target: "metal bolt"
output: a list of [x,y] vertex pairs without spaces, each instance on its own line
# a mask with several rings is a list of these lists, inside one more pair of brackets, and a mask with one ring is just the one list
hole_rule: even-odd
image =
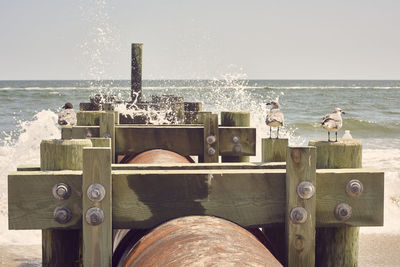
[[103,138],[111,138],[111,137],[110,133],[104,133],[103,136]]
[[56,207],[56,208],[53,213],[54,220],[61,224],[64,224],[70,221],[72,217],[72,214],[70,209],[66,207]]
[[59,200],[63,200],[69,198],[71,194],[71,189],[69,185],[65,183],[59,183],[53,186],[52,192],[54,197]]
[[94,202],[99,202],[104,198],[106,193],[105,189],[101,184],[95,183],[89,186],[87,190],[87,195],[90,200]]
[[207,135],[206,142],[210,145],[216,142],[216,137],[212,135],[208,136]]
[[240,136],[236,135],[235,135],[233,136],[232,137],[232,142],[236,144],[240,142]]
[[87,210],[86,215],[85,217],[88,224],[93,225],[97,225],[101,224],[104,220],[104,213],[101,208],[93,207]]
[[309,199],[314,196],[315,192],[315,188],[311,182],[307,181],[303,181],[299,183],[296,189],[298,195],[301,199],[305,199],[305,200]]
[[302,207],[296,207],[292,209],[290,213],[290,218],[292,222],[292,223],[297,224],[302,224],[306,222],[308,214],[306,210]]
[[235,144],[237,145],[234,145],[232,150],[233,150],[234,153],[240,153],[242,151],[241,146],[240,144]]
[[343,221],[345,221],[352,217],[352,207],[349,205],[345,203],[341,203],[337,205],[334,212],[335,212],[335,216],[338,220]]
[[207,150],[208,155],[212,156],[213,155],[217,152],[216,151],[213,147],[208,148],[208,152]]
[[357,197],[361,195],[363,191],[363,185],[360,180],[353,179],[348,182],[346,186],[346,191],[349,196],[353,197]]

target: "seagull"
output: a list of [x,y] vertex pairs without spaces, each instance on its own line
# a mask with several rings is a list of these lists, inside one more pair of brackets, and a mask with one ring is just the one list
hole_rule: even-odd
[[62,126],[70,125],[72,126],[76,124],[77,122],[76,114],[73,109],[73,105],[71,103],[67,102],[62,108],[64,109],[59,113],[58,122],[59,125],[64,125]]
[[333,112],[324,116],[323,119],[322,124],[321,122],[322,127],[328,131],[328,142],[331,142],[330,137],[330,132],[333,131],[335,132],[336,138],[335,142],[337,142],[337,132],[342,126],[342,119],[341,114],[346,114],[339,108],[335,108]]
[[277,127],[277,134],[276,138],[278,139],[279,133],[279,127],[282,126],[283,126],[284,120],[284,116],[282,112],[280,110],[280,105],[277,99],[269,102],[266,104],[272,106],[266,118],[266,123],[270,128],[270,140],[272,137],[272,127]]

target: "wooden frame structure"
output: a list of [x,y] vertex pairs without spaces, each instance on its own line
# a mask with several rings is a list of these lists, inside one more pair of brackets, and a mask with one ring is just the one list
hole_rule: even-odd
[[[255,155],[255,128],[218,126],[218,116],[206,113],[202,124],[190,125],[118,125],[118,113],[112,111],[78,112],[78,122],[88,124],[62,129],[62,139],[54,143],[55,147],[72,140],[90,140],[92,146],[80,148],[81,158],[81,169],[58,169],[54,166],[47,167],[30,165],[18,167],[17,172],[10,173],[8,178],[9,216],[9,228],[14,230],[29,229],[83,229],[83,265],[88,266],[110,266],[112,251],[111,230],[125,228],[150,229],[170,219],[190,215],[210,215],[225,218],[244,227],[267,227],[278,224],[286,224],[286,236],[287,266],[315,266],[315,227],[356,226],[383,226],[383,203],[384,173],[380,170],[356,168],[334,169],[316,169],[316,147],[279,147],[287,151],[286,162],[268,163],[218,163],[218,156],[242,156]],[[133,165],[115,164],[119,155],[141,152],[153,148],[161,148],[173,150],[184,155],[195,155],[203,157],[205,163],[183,164],[155,164]],[[88,187],[95,182],[105,187],[105,198],[99,201],[89,200],[87,194]],[[85,218],[90,208],[102,209],[104,219],[100,224],[92,225]],[[56,184],[68,184],[71,194],[65,199],[56,199],[51,192]],[[55,209],[66,206],[71,212],[69,220],[61,223],[55,219]],[[362,184],[362,194],[351,194],[348,190],[350,181],[357,181]],[[43,146],[42,157],[59,157],[49,154]],[[303,188],[298,188],[302,182],[309,183]],[[345,209],[339,209],[345,203]]]

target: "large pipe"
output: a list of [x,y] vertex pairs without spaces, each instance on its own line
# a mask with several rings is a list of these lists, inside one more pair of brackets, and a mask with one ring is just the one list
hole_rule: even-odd
[[[129,267],[134,266],[227,266],[282,266],[273,256],[269,250],[259,241],[265,243],[259,235],[263,233],[257,228],[251,229],[251,233],[245,229],[231,222],[218,218],[207,216],[190,216],[172,220],[159,226],[151,231],[134,229],[130,230],[123,229],[114,231],[114,243],[113,266]],[[159,149],[155,149],[136,154],[126,155],[120,163],[138,164],[155,163],[192,163],[192,159],[171,151]]]
[[117,267],[160,266],[269,266],[273,267],[278,266],[282,266],[272,255],[251,233],[239,226],[226,220],[209,216],[189,216],[175,219],[165,223],[154,229],[135,244],[123,257]]

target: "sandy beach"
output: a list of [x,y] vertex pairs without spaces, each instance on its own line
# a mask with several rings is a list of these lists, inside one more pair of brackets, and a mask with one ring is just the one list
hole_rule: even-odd
[[[359,267],[396,267],[400,266],[400,254],[395,251],[400,242],[400,235],[376,234],[361,234],[359,242]],[[41,266],[41,245],[32,245],[30,246],[0,246],[0,266],[9,267],[36,267]]]

